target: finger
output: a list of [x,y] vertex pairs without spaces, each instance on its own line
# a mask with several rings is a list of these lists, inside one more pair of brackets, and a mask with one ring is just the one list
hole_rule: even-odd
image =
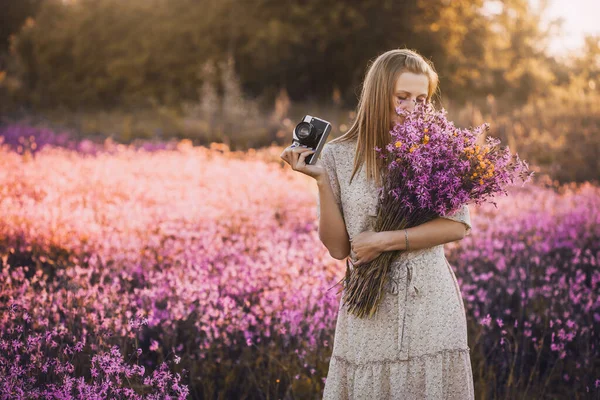
[[299,155],[298,163],[299,161],[300,165],[302,165],[306,164],[305,160],[307,156],[315,152],[311,150],[311,151],[304,152]]
[[297,152],[293,151],[290,154],[290,164],[295,168],[296,168],[298,161],[299,155]]
[[284,149],[284,152],[287,154],[291,154],[289,153],[293,152],[296,147],[294,146],[288,146],[288,147]]

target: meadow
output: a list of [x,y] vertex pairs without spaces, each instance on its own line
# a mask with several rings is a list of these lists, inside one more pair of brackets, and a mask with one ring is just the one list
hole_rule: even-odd
[[[127,145],[111,142],[74,141],[44,129],[11,126],[3,129],[0,157],[0,398],[75,398],[320,399],[326,377],[340,295],[331,287],[344,275],[345,263],[331,258],[318,238],[316,214],[316,186],[312,179],[289,169],[279,158],[282,147],[234,152],[222,145],[195,146],[189,141]],[[466,308],[477,399],[600,399],[600,188],[588,183],[563,185],[541,179],[524,187],[514,187],[494,205],[470,206],[474,234],[446,246],[446,255],[458,278]]]

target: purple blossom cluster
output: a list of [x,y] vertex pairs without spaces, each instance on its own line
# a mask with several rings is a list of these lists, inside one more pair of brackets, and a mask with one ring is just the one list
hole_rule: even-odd
[[[42,127],[36,127],[20,123],[16,123],[0,127],[0,145],[4,145],[3,144],[18,154],[25,155],[35,155],[44,148],[48,146],[61,148],[76,152],[80,154],[97,155],[100,153],[106,153],[111,154],[122,149],[124,145],[114,143],[112,139],[108,138],[102,142],[95,142],[86,138],[80,140],[75,138],[73,132],[65,131],[58,133],[48,128]],[[150,152],[169,149],[173,149],[177,147],[177,143],[173,142],[164,142],[142,141],[128,146],[143,151]]]
[[386,212],[381,215],[402,215],[405,222],[401,228],[425,222],[424,218],[430,219],[435,216],[445,216],[458,210],[463,204],[472,203],[479,205],[491,200],[501,192],[507,194],[506,187],[520,177],[525,184],[535,173],[529,171],[527,163],[519,158],[518,154],[511,155],[509,146],[501,147],[499,139],[489,136],[485,136],[485,144],[477,144],[483,137],[483,133],[489,130],[489,123],[473,128],[458,128],[449,120],[445,109],[436,110],[432,103],[418,103],[411,112],[398,107],[396,112],[404,118],[403,122],[395,124],[390,133],[392,139],[385,149],[375,149],[386,162],[387,170],[385,184],[380,190],[380,203]]
[[[314,193],[306,191],[292,195],[280,189],[285,182],[308,187],[310,182],[288,175],[278,164],[244,160],[199,146],[185,151],[142,152],[127,148],[114,154],[86,157],[53,148],[39,153],[31,162],[23,163],[20,156],[7,149],[0,149],[0,159],[12,174],[0,174],[0,296],[2,306],[18,302],[27,308],[40,330],[63,325],[82,342],[85,338],[90,357],[105,348],[104,343],[121,344],[138,341],[145,368],[156,368],[162,360],[180,360],[174,365],[190,370],[228,363],[234,355],[226,349],[247,348],[255,350],[279,337],[299,366],[291,377],[317,371],[316,361],[307,357],[314,350],[325,347],[323,338],[335,321],[335,293],[326,291],[336,273],[335,263],[321,246],[310,214],[314,209]],[[7,318],[0,322],[1,330],[9,329],[16,322]],[[290,346],[298,346],[303,350],[295,354]],[[262,190],[256,190],[256,180],[261,181]],[[8,365],[12,357],[0,355]],[[143,314],[144,324],[134,318]],[[205,384],[196,378],[195,385]]]
[[[139,400],[144,399],[186,399],[189,393],[188,386],[181,384],[181,374],[171,373],[166,363],[162,363],[150,374],[146,375],[145,367],[125,360],[118,346],[114,345],[106,350],[99,350],[96,343],[96,351],[91,358],[85,353],[86,348],[90,347],[86,337],[80,338],[74,335],[62,325],[49,326],[47,322],[36,323],[29,310],[15,303],[11,303],[4,311],[0,336],[0,399],[103,399],[114,398]],[[128,359],[135,358],[138,363],[143,350],[138,348]],[[138,393],[132,387],[133,383],[143,388],[143,395]],[[88,368],[80,373],[81,367],[89,363]]]
[[[189,147],[184,151],[139,152],[132,148],[91,157],[50,146],[26,164],[13,150],[0,146],[0,386],[0,397],[19,398],[19,390],[37,398],[173,398],[201,393],[229,398],[282,397],[292,391],[298,398],[314,396],[322,387],[333,339],[339,299],[331,289],[345,265],[331,258],[319,240],[314,215],[315,195],[313,180],[281,168],[279,164],[235,157],[200,147]],[[520,389],[530,398],[578,393],[581,397],[597,395],[600,319],[600,273],[597,268],[600,255],[600,188],[588,185],[578,189],[567,187],[558,192],[533,185],[510,189],[508,197],[499,197],[496,208],[488,202],[470,210],[478,233],[446,247],[465,299],[476,384],[483,391],[492,381],[497,390]]]
[[[485,137],[486,145],[476,144],[483,132],[490,127],[487,123],[473,129],[460,129],[447,119],[445,109],[436,110],[432,103],[418,103],[412,111],[403,110],[400,106],[396,110],[403,120],[395,124],[390,133],[391,141],[384,149],[374,148],[384,162],[383,186],[379,188],[378,211],[374,226],[375,231],[395,231],[420,225],[440,216],[452,214],[468,203],[482,204],[488,200],[494,204],[493,197],[500,192],[507,194],[506,187],[519,176],[526,182],[533,176],[533,172],[529,172],[527,163],[519,159],[518,155],[512,157],[508,147],[500,150],[498,138]],[[344,278],[345,288],[343,300],[349,312],[358,317],[373,316],[383,298],[385,281],[389,279],[389,270],[392,260],[402,251],[385,252],[357,268],[348,267]]]
[[[469,338],[475,354],[485,355],[476,366],[503,377],[508,381],[510,376],[513,384],[530,390],[536,379],[542,381],[547,394],[560,395],[579,393],[586,399],[599,394],[600,379],[597,363],[600,356],[600,250],[600,189],[590,184],[585,184],[579,187],[562,189],[559,195],[553,189],[534,186],[510,189],[510,197],[498,199],[498,211],[487,205],[473,209],[478,229],[478,235],[465,237],[460,244],[460,251],[452,253],[448,258],[454,270],[464,298],[468,317],[478,335]],[[543,397],[542,393],[530,394],[534,398]]]
[[40,151],[47,146],[52,146],[64,148],[77,151],[83,153],[96,154],[99,150],[99,146],[91,141],[87,140],[78,141],[72,138],[72,134],[68,132],[63,132],[57,133],[48,128],[34,127],[23,124],[11,124],[0,128],[0,142],[6,145],[18,154],[34,154]]

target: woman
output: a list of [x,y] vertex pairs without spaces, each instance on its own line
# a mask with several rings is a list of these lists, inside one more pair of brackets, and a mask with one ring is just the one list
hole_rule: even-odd
[[[469,207],[465,206],[456,213],[407,229],[409,251],[403,252],[393,261],[391,278],[377,313],[370,319],[357,318],[340,305],[328,374],[323,395],[325,400],[361,399],[474,399],[473,381],[467,335],[466,317],[462,298],[455,275],[445,257],[443,245],[471,234]],[[371,228],[377,214],[377,188],[381,182],[382,164],[373,148],[383,148],[390,140],[389,132],[397,119],[396,106],[411,110],[417,101],[429,101],[437,89],[438,77],[432,65],[416,52],[406,49],[395,49],[380,55],[370,66],[364,81],[355,122],[346,134],[327,143],[316,166],[306,165],[303,159],[314,151],[304,148],[287,148],[281,155],[295,170],[316,178],[318,186],[317,215],[319,222],[319,237],[333,258],[342,260],[349,256],[356,267],[377,257],[383,251],[406,250],[405,231],[374,232]]]

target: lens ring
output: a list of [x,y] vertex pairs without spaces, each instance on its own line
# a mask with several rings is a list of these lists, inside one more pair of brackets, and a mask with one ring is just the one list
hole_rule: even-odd
[[303,139],[310,137],[313,132],[314,132],[314,128],[313,125],[308,122],[303,121],[298,124],[295,129],[296,135],[298,138]]

